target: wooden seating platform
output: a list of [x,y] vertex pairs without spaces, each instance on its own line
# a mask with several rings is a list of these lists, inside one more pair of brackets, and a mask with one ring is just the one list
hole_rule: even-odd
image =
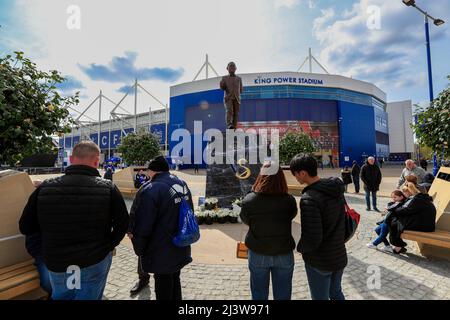
[[297,184],[295,185],[288,185],[288,192],[293,195],[295,196],[299,196],[301,195],[304,188],[304,186],[302,185]]
[[40,287],[40,283],[38,271],[33,264],[33,259],[28,261],[24,262],[0,269],[0,300],[19,299],[40,299],[46,297],[47,295]]
[[434,232],[422,232],[405,230],[401,235],[402,239],[415,241],[417,242],[435,246],[443,248],[447,248],[450,249],[450,232],[442,230],[437,230]]
[[138,191],[138,189],[134,188],[119,187],[118,186],[119,190],[123,196],[123,197],[128,198],[134,198],[136,194]]

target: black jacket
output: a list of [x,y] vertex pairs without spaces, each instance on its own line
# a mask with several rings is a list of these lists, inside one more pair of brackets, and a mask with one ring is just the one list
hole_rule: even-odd
[[351,175],[354,177],[358,177],[359,179],[361,169],[359,165],[358,164],[354,164],[351,169]]
[[111,168],[107,168],[104,174],[103,178],[109,180],[111,180],[112,182],[113,178],[113,172]]
[[392,220],[390,224],[390,241],[393,245],[402,247],[406,245],[400,238],[401,233],[405,230],[409,230],[427,232],[431,232],[435,231],[436,209],[432,201],[432,198],[427,194],[419,193],[408,200],[402,207],[395,210],[392,215]]
[[361,171],[361,179],[365,185],[365,189],[366,188],[370,191],[378,191],[379,189],[379,185],[381,184],[382,176],[381,172],[379,168],[376,164],[371,165],[367,162],[362,166]]
[[[179,271],[186,265],[192,262],[190,246],[184,247],[177,247],[172,242],[173,237],[177,234],[178,228],[180,195],[183,195],[193,209],[191,192],[185,182],[168,172],[163,172],[156,175],[148,182],[143,185],[137,193],[131,209],[129,231],[133,234],[132,241],[135,253],[142,258],[142,266],[144,271],[149,273],[164,274],[171,274]],[[178,193],[173,190],[174,187]]]
[[324,271],[338,271],[343,269],[347,264],[347,257],[344,238],[345,238],[345,222],[344,195],[344,186],[341,180],[337,178],[322,179],[314,184],[308,186],[303,190],[300,202],[301,222],[301,238],[296,249],[302,254],[305,263]]
[[66,272],[68,266],[75,265],[84,268],[99,263],[119,244],[125,234],[128,223],[128,214],[126,206],[121,194],[111,181],[102,179],[96,169],[87,166],[75,165],[67,168],[64,176],[46,180],[34,191],[30,197],[19,222],[20,231],[28,236],[40,233],[42,237],[42,253],[44,261],[49,270],[56,272]]
[[427,161],[423,159],[423,160],[420,161],[420,166],[425,170],[427,170],[428,164],[428,162]]
[[292,235],[292,221],[297,214],[297,205],[294,197],[288,194],[282,195],[274,195],[251,192],[245,196],[242,202],[242,207],[240,215],[243,222],[249,226],[249,230],[246,237],[245,243],[249,249],[259,254],[266,255],[279,255],[291,253],[295,248],[295,241]]
[[352,180],[351,171],[343,171],[345,170],[341,171],[341,175],[343,183],[346,185],[351,184],[352,182]]

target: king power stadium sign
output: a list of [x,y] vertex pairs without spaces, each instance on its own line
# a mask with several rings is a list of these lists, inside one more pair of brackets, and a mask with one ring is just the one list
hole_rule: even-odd
[[259,76],[255,79],[254,79],[253,83],[258,85],[265,84],[303,84],[320,85],[324,85],[324,83],[322,79],[307,78],[299,77],[283,77],[285,76],[277,77],[265,77]]

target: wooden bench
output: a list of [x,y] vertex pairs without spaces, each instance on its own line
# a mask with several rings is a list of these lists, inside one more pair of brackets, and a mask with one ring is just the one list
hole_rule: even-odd
[[40,299],[46,297],[47,295],[40,287],[39,273],[33,263],[33,259],[28,261],[24,262],[0,269],[0,300],[19,299]]
[[118,187],[122,195],[127,198],[134,198],[136,194],[138,191],[138,189],[134,188]]
[[450,232],[442,230],[437,230],[433,232],[423,232],[406,230],[402,233],[401,238],[406,240],[410,240],[422,243],[439,247],[444,248],[450,249]]
[[293,195],[295,196],[299,196],[301,195],[304,188],[304,186],[299,184],[296,184],[292,185],[288,185],[288,192]]

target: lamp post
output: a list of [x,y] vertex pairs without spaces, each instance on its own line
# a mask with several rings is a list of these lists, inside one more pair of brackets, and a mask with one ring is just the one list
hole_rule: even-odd
[[[431,54],[430,44],[429,29],[429,19],[433,20],[434,25],[439,26],[445,23],[442,19],[438,19],[434,18],[425,11],[420,8],[416,5],[415,0],[402,0],[405,5],[408,6],[413,7],[423,14],[425,19],[425,33],[426,43],[427,57],[428,75],[429,89],[430,107],[432,107],[432,101],[434,100],[433,87],[432,75]],[[437,156],[435,150],[433,153],[433,175],[437,175],[438,169]]]

